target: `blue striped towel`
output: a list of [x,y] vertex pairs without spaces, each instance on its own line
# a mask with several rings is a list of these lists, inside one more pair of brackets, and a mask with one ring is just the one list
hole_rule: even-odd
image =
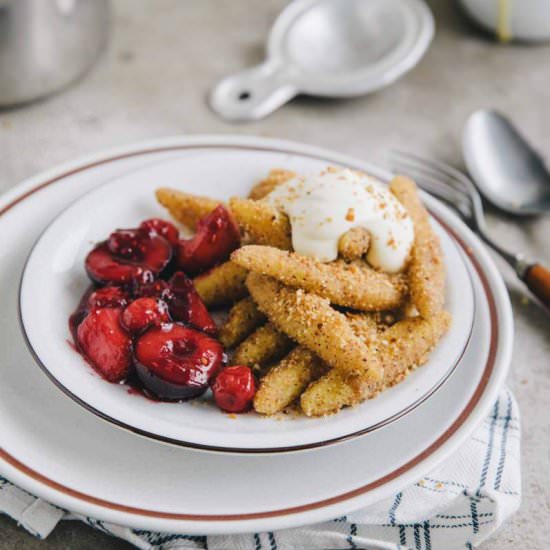
[[424,478],[390,498],[360,511],[326,522],[305,527],[272,532],[224,536],[199,536],[168,534],[128,528],[69,513],[28,494],[0,477],[0,510],[11,516],[35,536],[45,538],[61,519],[77,519],[114,536],[123,538],[142,550],[195,549],[222,550],[307,550],[346,549],[437,550],[472,549],[492,534],[519,506],[521,498],[520,455],[520,428],[518,407],[511,393],[505,389],[495,404],[490,415],[458,452]]

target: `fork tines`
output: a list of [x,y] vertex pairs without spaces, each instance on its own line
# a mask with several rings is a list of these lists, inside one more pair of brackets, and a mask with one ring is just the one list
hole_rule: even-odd
[[425,158],[415,154],[393,149],[390,153],[390,164],[393,170],[413,178],[421,188],[455,207],[466,216],[471,216],[472,191],[477,194],[472,182],[463,174],[454,168],[441,162]]

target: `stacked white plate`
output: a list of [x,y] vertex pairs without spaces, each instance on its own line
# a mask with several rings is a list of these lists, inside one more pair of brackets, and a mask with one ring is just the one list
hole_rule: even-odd
[[132,393],[123,385],[108,385],[70,348],[67,319],[87,283],[82,261],[91,244],[102,239],[116,227],[132,227],[144,218],[164,214],[153,199],[155,187],[170,186],[223,199],[243,194],[273,166],[309,173],[329,165],[346,165],[388,180],[392,175],[363,161],[305,145],[258,138],[208,136],[162,140],[119,149],[71,163],[25,182],[0,199],[0,309],[0,473],[23,488],[62,507],[103,520],[148,529],[195,534],[233,533],[278,529],[321,521],[364,507],[416,481],[456,449],[485,417],[507,374],[512,346],[512,318],[506,290],[496,269],[480,242],[452,213],[431,197],[424,197],[442,241],[448,273],[447,304],[454,322],[426,365],[375,399],[325,419],[266,419],[252,413],[231,418],[207,403],[155,403]]

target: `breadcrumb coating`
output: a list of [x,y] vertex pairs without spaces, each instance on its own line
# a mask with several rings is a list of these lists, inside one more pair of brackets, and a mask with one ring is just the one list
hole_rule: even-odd
[[275,279],[251,272],[247,278],[247,287],[258,306],[278,329],[300,344],[315,352],[318,356],[331,366],[346,372],[360,373],[368,379],[378,380],[383,374],[377,358],[355,334],[346,316],[333,309],[327,300],[319,296],[296,289],[284,286]]
[[367,345],[377,337],[379,330],[381,330],[380,326],[380,322],[375,313],[356,313],[346,312],[345,315],[350,325],[356,336],[362,340]]
[[415,318],[405,319],[396,323],[381,334],[379,341],[379,349],[380,359],[384,367],[385,376],[384,383],[385,387],[393,385],[404,377],[407,369],[415,368],[425,363],[429,357],[431,351],[451,325],[451,315],[445,311],[440,311],[432,319]]
[[229,304],[246,296],[248,293],[245,282],[248,271],[231,261],[227,261],[196,277],[193,281],[196,289],[200,297],[207,306],[213,308]]
[[361,227],[354,227],[341,236],[338,243],[338,251],[340,257],[347,261],[351,261],[362,258],[368,251],[370,245],[371,239],[369,231]]
[[241,342],[257,328],[266,321],[266,317],[257,307],[252,298],[249,296],[235,303],[229,311],[228,316],[224,323],[220,328],[219,333],[219,341],[227,348],[232,348]]
[[395,308],[403,302],[406,295],[406,286],[402,275],[390,275],[373,270],[363,262],[349,264],[339,260],[328,263],[322,263],[315,259],[284,251],[269,246],[247,245],[233,252],[231,259],[242,267],[261,274],[268,275],[290,286],[303,289],[328,299],[333,304],[364,311],[381,310]]
[[219,200],[187,193],[169,188],[159,188],[156,192],[156,197],[159,203],[167,209],[173,218],[191,230],[195,230],[198,220],[208,214],[223,202]]
[[441,311],[444,307],[445,295],[445,269],[440,241],[432,228],[427,211],[421,202],[417,192],[416,184],[411,180],[402,176],[398,176],[390,182],[390,190],[403,205],[413,220],[415,236],[408,271],[410,293],[412,301],[421,315],[427,319]]
[[242,342],[236,350],[233,358],[233,362],[238,365],[245,365],[251,367],[262,367],[283,357],[292,348],[293,344],[292,340],[285,334],[276,329],[273,324],[268,322],[264,325],[259,327]]
[[448,329],[450,324],[450,315],[443,310],[430,320],[419,318],[401,320],[385,330],[378,338],[376,346],[371,346],[371,350],[376,354],[385,373],[382,380],[373,382],[359,375],[350,375],[334,369],[310,385],[302,395],[300,402],[303,412],[308,416],[321,416],[334,413],[343,407],[353,405],[376,395],[385,388],[394,385],[404,379],[409,371],[425,363],[431,351]]
[[329,367],[311,351],[302,346],[297,346],[262,378],[257,392],[254,399],[254,409],[259,413],[267,415],[273,415],[283,410],[297,399],[310,382],[325,373]]
[[[330,367],[311,351],[302,346],[298,346],[268,372],[260,381],[254,404],[255,410],[261,414],[272,415],[280,412],[297,399],[310,383],[329,371]],[[380,329],[378,314],[366,313],[345,313],[356,335],[367,344],[378,335]]]
[[258,200],[266,196],[279,185],[296,177],[296,173],[284,169],[276,168],[270,170],[267,177],[254,185],[249,194],[249,199]]
[[257,201],[235,197],[230,199],[229,203],[229,207],[232,213],[248,241],[253,243],[271,246],[286,250],[292,249],[290,221],[286,215],[267,203],[261,201]]
[[361,390],[359,382],[360,378],[356,375],[349,376],[342,372],[332,368],[328,373],[311,383],[301,395],[300,400],[300,407],[306,416],[313,417],[329,415],[338,412],[342,407],[352,405],[360,401]]

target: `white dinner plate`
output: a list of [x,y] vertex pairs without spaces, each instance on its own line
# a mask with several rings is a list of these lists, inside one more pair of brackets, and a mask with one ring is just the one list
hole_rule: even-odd
[[472,337],[460,363],[444,385],[424,403],[390,425],[349,442],[304,453],[242,456],[200,452],[166,445],[129,433],[101,421],[66,397],[38,369],[26,347],[17,319],[17,287],[23,265],[33,242],[55,215],[83,193],[130,169],[170,158],[191,157],[203,150],[242,148],[280,154],[278,166],[294,156],[318,157],[325,162],[355,165],[374,172],[368,164],[325,150],[287,142],[237,137],[172,138],[112,151],[66,165],[26,182],[0,199],[0,233],[5,236],[0,257],[0,366],[0,474],[32,493],[65,508],[103,520],[147,529],[194,534],[233,533],[272,530],[322,521],[363,507],[387,496],[420,478],[458,448],[488,413],[504,381],[510,362],[513,334],[511,310],[506,290],[499,274],[481,243],[458,219],[433,200],[429,206],[452,233],[466,256],[474,287],[476,306]]
[[21,288],[21,310],[22,324],[31,348],[39,363],[54,382],[77,402],[103,418],[137,433],[162,441],[196,448],[227,452],[266,453],[308,449],[358,436],[384,426],[411,411],[439,388],[457,365],[466,348],[473,326],[474,302],[472,285],[465,258],[451,235],[438,222],[434,223],[442,241],[448,275],[446,305],[453,318],[451,327],[423,367],[414,371],[401,383],[383,392],[376,398],[327,418],[290,417],[285,420],[264,417],[253,412],[239,416],[237,423],[233,416],[221,413],[208,393],[203,398],[182,403],[161,403],[144,398],[124,385],[107,383],[68,343],[72,340],[67,321],[90,283],[84,269],[84,260],[93,243],[105,240],[114,229],[122,227],[137,227],[143,219],[168,215],[155,201],[154,190],[168,181],[172,187],[225,200],[232,196],[246,196],[251,187],[274,167],[281,167],[305,174],[318,172],[326,167],[327,161],[296,155],[289,157],[278,152],[252,151],[234,147],[200,151],[192,156],[139,169],[123,175],[84,195],[60,215],[43,233],[33,248],[24,271]]

